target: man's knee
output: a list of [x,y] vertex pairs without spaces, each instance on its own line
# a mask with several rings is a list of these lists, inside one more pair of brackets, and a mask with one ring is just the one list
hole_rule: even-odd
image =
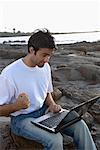
[[78,128],[79,126],[82,130],[82,127],[84,129],[88,129],[87,125],[83,119],[80,121],[79,122]]
[[84,120],[80,120],[80,121],[74,124],[74,134],[81,135],[79,134],[84,134],[88,131],[89,133],[89,130]]
[[80,129],[81,128],[82,130],[82,126],[84,129],[84,127],[88,127],[87,126],[84,120],[81,120],[76,123],[74,125],[75,128]]

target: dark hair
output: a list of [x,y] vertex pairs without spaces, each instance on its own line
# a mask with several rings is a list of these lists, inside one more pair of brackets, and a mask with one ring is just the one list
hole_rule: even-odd
[[28,44],[28,51],[29,53],[29,48],[32,47],[34,47],[32,48],[36,51],[35,52],[39,50],[39,48],[49,48],[54,49],[52,48],[56,49],[56,46],[54,41],[54,37],[50,34],[49,30],[45,29],[40,30],[38,29],[36,30],[35,30],[30,38],[29,37]]

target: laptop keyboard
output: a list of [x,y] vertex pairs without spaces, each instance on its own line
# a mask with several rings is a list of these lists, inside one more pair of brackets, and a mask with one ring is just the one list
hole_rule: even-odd
[[54,127],[56,127],[66,115],[68,112],[64,111],[59,113],[58,113],[51,117],[44,120],[40,122],[41,124],[51,128]]

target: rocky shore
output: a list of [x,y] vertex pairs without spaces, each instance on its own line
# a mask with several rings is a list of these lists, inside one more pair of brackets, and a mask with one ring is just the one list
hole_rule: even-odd
[[[100,41],[96,42],[91,42],[93,43],[83,41],[83,42],[71,44],[57,45],[58,49],[54,54],[50,60],[51,70],[52,68],[52,74],[54,89],[53,98],[54,96],[55,101],[60,104],[65,108],[72,108],[72,107],[89,99],[94,97],[95,95],[100,94]],[[1,44],[0,47],[0,73],[4,67],[19,58],[23,57],[27,52],[27,46],[25,45],[13,45]],[[100,101],[97,101],[84,116],[84,120],[85,120],[90,130],[98,150],[100,149]],[[7,127],[9,127],[9,118],[0,117],[0,135],[1,149],[4,150],[16,150],[16,146],[14,145],[12,141],[9,137],[9,135]],[[64,146],[66,150],[74,149],[74,148],[72,140],[67,140],[69,139],[68,137],[66,141],[64,137]],[[6,127],[7,131],[5,129]]]

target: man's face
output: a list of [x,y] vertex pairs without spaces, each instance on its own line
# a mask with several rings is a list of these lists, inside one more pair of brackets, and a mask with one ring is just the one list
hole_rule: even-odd
[[43,67],[45,63],[49,61],[50,58],[54,51],[54,49],[46,48],[40,48],[36,53],[36,55],[34,50],[33,53],[35,54],[31,55],[31,62],[38,66],[39,67]]

